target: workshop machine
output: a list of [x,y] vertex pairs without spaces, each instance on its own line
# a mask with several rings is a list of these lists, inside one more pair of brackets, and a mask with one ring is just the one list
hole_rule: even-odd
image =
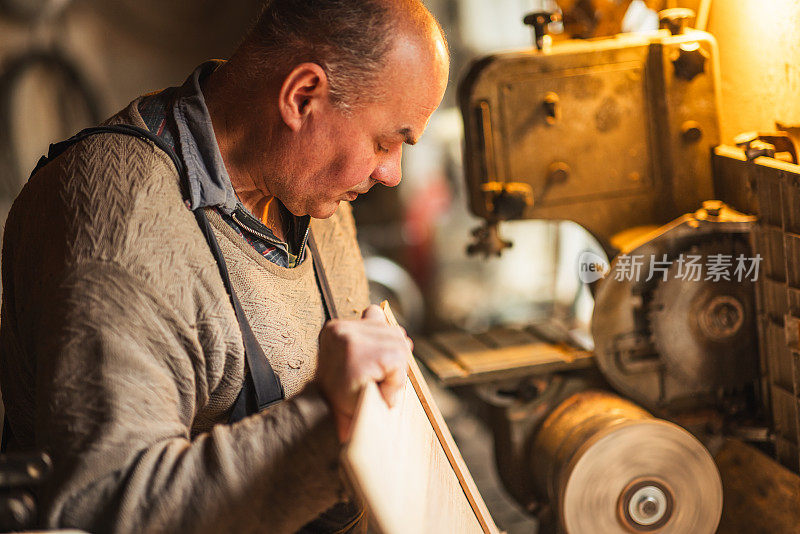
[[484,333],[444,332],[418,344],[416,354],[441,381],[475,400],[494,432],[497,467],[505,487],[522,506],[540,518],[543,532],[595,533],[650,532],[678,533],[749,532],[756,523],[767,532],[795,532],[798,527],[798,414],[800,403],[800,168],[791,138],[782,133],[744,135],[739,147],[719,146],[717,44],[710,34],[689,28],[690,10],[676,9],[661,12],[662,31],[585,41],[565,41],[551,46],[545,30],[557,14],[533,13],[524,20],[534,28],[535,48],[487,56],[475,62],[459,88],[466,140],[464,162],[472,212],[485,220],[468,252],[495,255],[512,245],[502,238],[500,222],[523,219],[573,220],[591,233],[612,261],[592,260],[590,270],[599,273],[591,287],[595,300],[591,329],[595,348],[583,347],[562,330],[545,325],[494,329]]

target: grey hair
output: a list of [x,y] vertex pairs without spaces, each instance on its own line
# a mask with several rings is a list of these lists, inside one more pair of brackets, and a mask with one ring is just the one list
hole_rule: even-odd
[[331,101],[346,112],[359,103],[377,100],[382,96],[376,93],[378,75],[385,65],[386,56],[394,44],[396,21],[386,0],[268,0],[261,14],[243,44],[258,63],[258,75],[287,74],[290,69],[303,62],[314,62],[321,66],[328,77]]

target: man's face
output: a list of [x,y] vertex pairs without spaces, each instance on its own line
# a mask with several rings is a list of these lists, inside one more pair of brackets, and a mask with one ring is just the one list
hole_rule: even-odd
[[316,218],[328,218],[335,212],[340,201],[351,201],[378,183],[391,187],[396,186],[401,180],[401,159],[403,144],[414,144],[426,127],[432,113],[440,103],[446,87],[448,73],[446,52],[442,42],[441,49],[427,54],[430,58],[422,59],[418,47],[411,44],[399,44],[389,57],[386,68],[379,82],[384,98],[376,102],[366,103],[347,114],[328,103],[324,104],[312,118],[306,130],[305,141],[299,152],[295,178],[281,199],[288,209],[297,215],[308,214]]

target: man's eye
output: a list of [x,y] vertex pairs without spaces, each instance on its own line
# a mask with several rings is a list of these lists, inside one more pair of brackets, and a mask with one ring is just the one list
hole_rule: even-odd
[[379,151],[385,153],[389,153],[390,150],[387,148],[380,144],[378,144],[377,147]]

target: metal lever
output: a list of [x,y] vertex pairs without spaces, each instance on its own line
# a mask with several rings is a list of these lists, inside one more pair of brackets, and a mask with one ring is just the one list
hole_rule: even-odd
[[[491,109],[488,101],[482,100],[475,109],[480,142],[483,148],[482,152],[485,175],[484,182],[480,185],[486,218],[485,225],[472,231],[476,242],[468,246],[468,254],[498,255],[506,248],[510,247],[511,243],[502,239],[498,232],[498,223],[502,221],[522,218],[526,208],[532,206],[534,200],[532,187],[527,183],[509,182],[497,177],[493,139],[493,131],[491,119]],[[548,122],[557,118],[557,98],[552,104],[552,113],[548,113]]]
[[545,38],[548,34],[548,27],[551,22],[560,22],[562,18],[561,14],[557,12],[540,11],[531,13],[525,16],[523,20],[524,24],[532,26],[534,33],[534,39],[537,50],[543,50],[544,46]]
[[482,254],[486,257],[495,255],[499,256],[504,249],[511,247],[512,243],[501,238],[498,231],[498,223],[501,221],[519,219],[523,217],[526,208],[532,206],[534,201],[532,188],[529,184],[513,182],[490,182],[482,185],[482,189],[487,211],[491,214],[482,226],[473,230],[474,243],[470,244],[467,249],[468,255]]

